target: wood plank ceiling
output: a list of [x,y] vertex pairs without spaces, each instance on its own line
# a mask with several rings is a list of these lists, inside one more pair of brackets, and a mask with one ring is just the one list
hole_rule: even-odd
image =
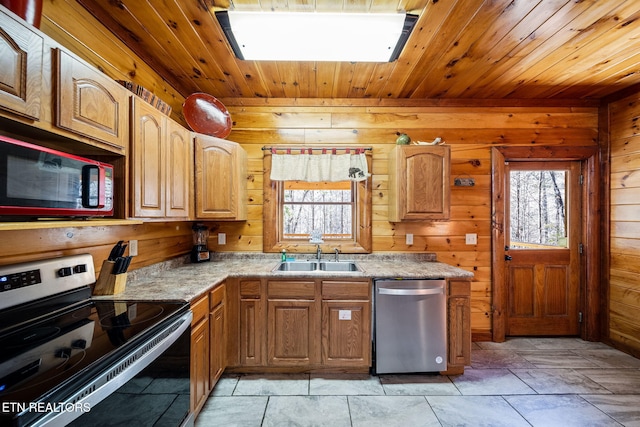
[[[636,0],[263,0],[77,0],[184,96],[197,92],[207,92],[219,98],[398,98],[421,99],[429,98],[492,99],[598,99],[640,82],[640,2]],[[390,63],[282,62],[241,61],[235,58],[214,16],[213,11],[232,8],[239,10],[272,10],[370,12],[405,10],[421,16],[398,61]]]

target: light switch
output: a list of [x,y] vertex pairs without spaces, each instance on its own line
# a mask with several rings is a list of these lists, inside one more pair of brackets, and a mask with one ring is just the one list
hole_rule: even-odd
[[226,243],[226,234],[224,233],[218,233],[218,244],[221,245],[225,245]]
[[409,233],[407,233],[406,236],[406,244],[409,245],[413,245],[413,234]]
[[473,245],[477,244],[477,234],[473,233],[470,233],[466,234],[466,244],[469,245]]

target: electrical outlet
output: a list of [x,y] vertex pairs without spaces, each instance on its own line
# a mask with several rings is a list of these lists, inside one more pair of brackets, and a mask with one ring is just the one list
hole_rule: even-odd
[[137,256],[138,254],[138,240],[129,240],[129,246],[128,244],[129,251],[129,255],[132,256]]
[[218,244],[221,245],[225,245],[226,243],[226,234],[224,233],[218,233]]
[[413,234],[409,233],[407,233],[406,236],[406,244],[409,245],[413,245]]
[[473,245],[477,244],[477,234],[473,233],[470,233],[466,234],[466,244],[469,245]]

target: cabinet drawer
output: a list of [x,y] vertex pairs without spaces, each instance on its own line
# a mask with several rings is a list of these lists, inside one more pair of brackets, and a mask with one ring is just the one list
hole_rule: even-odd
[[207,318],[209,313],[209,299],[207,294],[191,304],[191,309],[193,314],[192,325],[193,327],[202,320]]
[[259,299],[261,292],[260,293],[261,284],[260,280],[251,280],[247,281],[240,281],[240,296],[243,298],[254,298]]
[[449,283],[449,296],[470,296],[470,281],[452,280]]
[[370,298],[371,285],[369,281],[361,281],[357,282],[349,281],[322,281],[322,298],[326,300],[329,299],[339,300],[360,299],[366,300]]
[[267,291],[269,298],[284,298],[307,299],[315,299],[315,281],[269,281]]
[[225,287],[226,289],[224,282],[210,292],[210,309],[211,311],[224,302],[225,298]]

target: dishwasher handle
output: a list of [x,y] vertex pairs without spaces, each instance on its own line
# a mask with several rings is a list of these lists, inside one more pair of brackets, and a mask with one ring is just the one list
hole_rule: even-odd
[[431,295],[444,294],[444,287],[438,287],[422,289],[410,289],[386,288],[380,287],[377,292],[381,295],[411,296],[427,295]]

